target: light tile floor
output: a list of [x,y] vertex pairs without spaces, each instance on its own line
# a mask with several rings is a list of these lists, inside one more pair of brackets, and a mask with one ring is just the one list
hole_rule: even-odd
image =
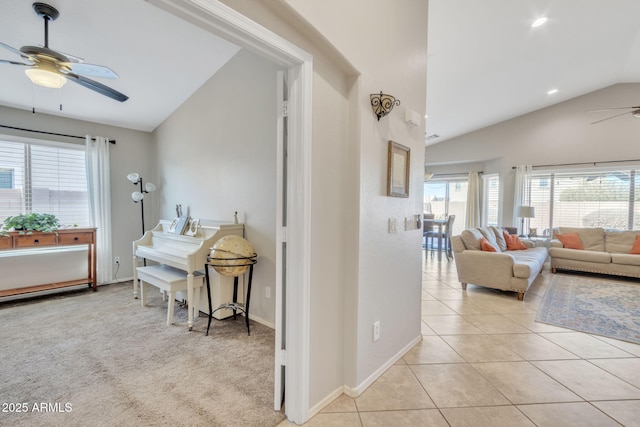
[[[573,331],[535,322],[536,310],[552,277],[547,266],[527,293],[523,302],[518,302],[514,293],[504,292],[469,285],[467,291],[463,292],[457,279],[454,262],[426,257],[423,266],[422,319],[423,340],[410,351],[355,400],[343,394],[304,425],[311,426],[355,426],[359,427],[388,426],[515,427],[519,426],[562,427],[615,426],[640,427],[640,345]],[[294,425],[285,420],[280,426]]]

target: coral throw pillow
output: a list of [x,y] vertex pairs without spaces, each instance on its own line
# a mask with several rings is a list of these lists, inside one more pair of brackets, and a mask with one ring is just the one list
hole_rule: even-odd
[[636,236],[634,244],[630,252],[630,254],[639,254],[640,256],[640,236]]
[[507,250],[523,250],[527,249],[527,248],[517,235],[512,235],[504,231],[503,233],[507,246]]
[[580,238],[577,233],[565,233],[563,234],[555,234],[555,237],[562,242],[564,248],[583,250],[584,248]]
[[493,252],[497,252],[496,248],[492,245],[491,245],[487,239],[483,237],[481,240],[481,247],[482,251]]

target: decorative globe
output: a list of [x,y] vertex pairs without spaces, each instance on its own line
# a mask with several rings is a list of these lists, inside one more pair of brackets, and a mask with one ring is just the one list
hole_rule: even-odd
[[250,265],[254,264],[256,255],[252,246],[247,240],[239,236],[233,235],[229,235],[223,237],[216,242],[211,249],[210,256],[210,263],[217,272],[222,275],[234,277],[239,276],[245,273]]

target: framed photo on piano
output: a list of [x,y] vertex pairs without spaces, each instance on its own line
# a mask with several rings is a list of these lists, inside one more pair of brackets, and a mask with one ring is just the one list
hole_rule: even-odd
[[193,237],[196,236],[197,233],[200,226],[200,219],[190,218],[186,229],[184,233],[185,235]]
[[180,218],[174,218],[171,223],[167,231],[167,233],[175,234],[176,227]]

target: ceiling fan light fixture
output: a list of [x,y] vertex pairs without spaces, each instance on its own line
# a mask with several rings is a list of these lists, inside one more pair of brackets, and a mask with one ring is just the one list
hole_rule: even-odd
[[546,23],[548,18],[545,16],[538,18],[532,22],[531,27],[534,28],[540,27]]
[[44,87],[57,89],[61,88],[66,84],[67,80],[65,77],[57,73],[53,72],[40,68],[30,68],[24,71],[33,84]]

